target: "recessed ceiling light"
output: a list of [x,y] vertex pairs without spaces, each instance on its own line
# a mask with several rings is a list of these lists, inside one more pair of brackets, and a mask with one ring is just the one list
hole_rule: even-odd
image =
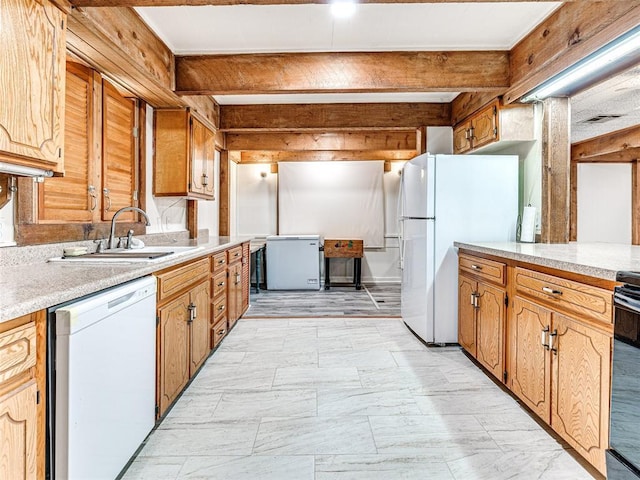
[[336,18],[349,18],[355,13],[356,9],[356,5],[355,1],[351,0],[336,0],[331,3],[331,11],[332,15]]

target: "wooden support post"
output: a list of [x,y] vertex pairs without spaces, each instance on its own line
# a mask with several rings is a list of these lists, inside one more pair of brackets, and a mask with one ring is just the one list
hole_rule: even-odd
[[427,131],[426,126],[422,126],[417,129],[416,136],[416,150],[418,155],[422,154],[427,152]]
[[227,150],[223,150],[220,155],[220,175],[219,198],[219,236],[230,236],[230,165],[231,161]]
[[189,232],[189,239],[197,239],[198,235],[198,200],[187,200],[187,228]]
[[568,243],[570,236],[570,105],[568,98],[548,98],[544,102],[542,141],[542,183],[541,242],[546,243]]
[[578,187],[577,182],[577,162],[571,160],[570,167],[570,230],[569,241],[577,241],[577,221],[578,217],[577,208],[577,191]]
[[632,212],[631,210],[632,218],[632,245],[640,245],[640,173],[640,169],[638,164],[639,160],[632,162]]

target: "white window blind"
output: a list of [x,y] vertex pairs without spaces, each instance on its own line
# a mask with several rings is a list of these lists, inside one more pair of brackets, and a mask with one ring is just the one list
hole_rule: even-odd
[[384,204],[383,183],[384,161],[337,161],[335,162],[282,162],[278,164],[279,235],[318,234],[326,238],[345,238],[362,239],[366,247],[384,247]]

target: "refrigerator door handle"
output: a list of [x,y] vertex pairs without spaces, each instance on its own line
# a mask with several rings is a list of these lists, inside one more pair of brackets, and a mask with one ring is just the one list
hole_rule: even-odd
[[399,257],[399,267],[401,271],[404,269],[404,220],[403,216],[404,212],[403,204],[404,176],[401,174],[400,179],[399,192],[397,208],[397,221],[398,235]]

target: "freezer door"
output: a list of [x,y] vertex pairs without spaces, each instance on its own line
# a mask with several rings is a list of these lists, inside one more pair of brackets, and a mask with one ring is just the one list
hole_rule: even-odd
[[402,271],[401,306],[401,312],[403,320],[412,331],[427,343],[433,342],[433,316],[434,300],[433,277],[433,254],[434,224],[433,220],[415,220],[405,219],[403,223],[404,229],[404,267]]
[[433,181],[433,173],[434,157],[425,154],[417,157],[406,163],[403,168],[402,173],[399,212],[399,217],[410,218],[425,218],[433,216],[433,193],[432,189]]

